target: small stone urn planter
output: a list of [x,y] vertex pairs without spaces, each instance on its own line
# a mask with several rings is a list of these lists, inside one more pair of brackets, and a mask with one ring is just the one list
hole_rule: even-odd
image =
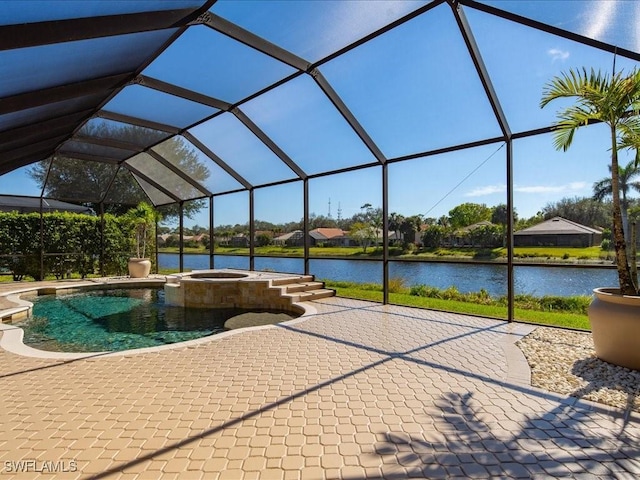
[[588,314],[592,330],[592,335],[597,357],[609,363],[640,371],[640,296],[632,296],[620,295],[617,288],[599,288],[594,290],[595,297],[588,309]]
[[151,261],[147,258],[130,258],[128,262],[128,266],[129,276],[132,278],[146,278],[150,274],[151,266]]
[[151,244],[152,238],[152,229],[153,225],[159,218],[152,206],[144,202],[140,202],[136,207],[129,209],[124,216],[125,224],[130,227],[132,235],[131,239],[135,257],[129,259],[128,264],[129,276],[132,278],[144,278],[149,275],[151,268],[150,258],[146,258],[146,249],[148,244]]

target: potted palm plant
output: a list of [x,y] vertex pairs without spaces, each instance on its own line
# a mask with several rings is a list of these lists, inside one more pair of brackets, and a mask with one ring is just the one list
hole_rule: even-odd
[[566,151],[571,146],[576,129],[594,122],[602,122],[610,128],[610,163],[613,224],[613,237],[619,286],[614,288],[598,288],[594,290],[594,299],[589,308],[589,317],[597,357],[608,362],[634,369],[640,369],[640,294],[633,264],[638,260],[630,257],[626,239],[621,205],[620,172],[618,154],[620,150],[631,149],[636,152],[635,165],[639,163],[640,133],[640,71],[636,68],[628,74],[621,72],[609,76],[600,72],[584,68],[580,70],[571,70],[552,79],[544,88],[540,106],[544,107],[556,99],[565,98],[575,100],[574,104],[559,110],[553,131],[555,149]]
[[147,202],[141,202],[135,207],[130,209],[125,215],[125,220],[130,227],[132,232],[132,246],[135,253],[135,257],[131,257],[128,262],[129,274],[131,278],[143,278],[149,275],[151,267],[151,263],[150,259],[146,257],[147,250],[147,246],[152,243],[153,227],[156,220],[156,212]]

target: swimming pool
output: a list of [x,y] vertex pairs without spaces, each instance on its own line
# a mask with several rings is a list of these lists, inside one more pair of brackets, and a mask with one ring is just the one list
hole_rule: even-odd
[[[39,350],[70,352],[87,352],[118,351],[171,344],[203,337],[226,331],[225,321],[257,310],[230,308],[188,308],[166,305],[164,301],[165,291],[161,288],[120,288],[104,290],[91,290],[78,293],[59,293],[55,295],[43,295],[33,299],[33,310],[30,318],[15,325],[24,329],[23,343]],[[290,320],[296,316],[287,311],[259,310],[259,316],[271,323]]]

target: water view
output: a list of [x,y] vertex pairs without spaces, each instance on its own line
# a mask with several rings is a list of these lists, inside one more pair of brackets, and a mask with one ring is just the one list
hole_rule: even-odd
[[[503,265],[455,263],[401,262],[391,261],[389,269],[391,278],[397,277],[402,278],[407,286],[423,284],[443,289],[454,285],[461,293],[474,292],[483,289],[493,296],[501,296],[507,294],[507,268]],[[591,295],[594,288],[617,285],[617,277],[615,269],[608,268],[549,266],[516,266],[514,269],[515,293],[539,296],[550,295],[566,296],[581,295]],[[317,279],[347,281],[362,283],[382,283],[383,270],[381,262],[369,261],[314,259],[310,261],[310,271]],[[283,272],[304,273],[304,261],[300,258],[274,258],[256,257],[255,262],[256,270],[270,269]],[[215,268],[249,268],[249,257],[229,256],[215,255]],[[209,268],[209,256],[200,254],[185,254],[184,265],[185,270]],[[179,255],[163,253],[159,255],[160,268],[179,269]]]

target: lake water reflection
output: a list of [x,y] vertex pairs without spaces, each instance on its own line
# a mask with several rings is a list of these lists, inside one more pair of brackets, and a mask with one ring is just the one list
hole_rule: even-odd
[[[398,277],[403,278],[407,286],[422,284],[443,288],[454,286],[461,292],[469,292],[485,289],[493,296],[507,295],[507,269],[505,265],[456,263],[403,262],[391,261],[389,269],[391,278]],[[591,295],[593,288],[617,285],[616,269],[598,268],[544,266],[515,266],[514,271],[515,294],[519,294],[572,296],[573,295]],[[381,262],[370,261],[321,259],[311,259],[310,264],[310,271],[319,279],[350,281],[362,283],[382,283],[383,269]],[[269,269],[283,272],[304,273],[304,262],[302,258],[277,258],[255,257],[255,270]],[[249,269],[249,257],[215,255],[215,268],[232,268]],[[209,268],[209,259],[207,255],[186,254],[184,264],[186,270]],[[160,267],[177,269],[179,265],[178,254],[159,254]]]

